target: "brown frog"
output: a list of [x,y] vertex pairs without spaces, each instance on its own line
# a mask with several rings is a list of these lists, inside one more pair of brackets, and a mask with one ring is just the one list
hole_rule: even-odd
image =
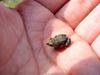
[[60,35],[56,35],[55,37],[49,39],[47,43],[47,45],[48,45],[55,48],[56,49],[60,49],[66,47],[68,47],[71,43],[71,39],[67,36],[65,35],[67,34],[58,34]]

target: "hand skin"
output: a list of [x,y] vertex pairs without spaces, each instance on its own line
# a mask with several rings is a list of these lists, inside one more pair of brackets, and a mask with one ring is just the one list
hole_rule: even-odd
[[[28,0],[27,2],[22,4],[17,10],[11,9],[9,9],[0,4],[0,75],[100,75],[100,59],[99,61],[100,55],[100,4],[100,0],[69,0],[71,1],[63,0],[35,0],[37,1],[32,0]],[[56,51],[52,48],[46,45],[46,43],[47,39],[61,33],[65,33],[71,38],[72,42],[70,46],[63,51],[61,52]]]

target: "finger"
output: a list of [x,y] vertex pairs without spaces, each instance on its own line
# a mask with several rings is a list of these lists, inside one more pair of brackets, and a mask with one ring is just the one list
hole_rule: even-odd
[[51,12],[55,13],[59,8],[63,6],[63,4],[64,4],[70,0],[35,0],[40,3],[50,10],[51,10]]
[[90,75],[95,75],[95,74],[99,75],[100,73],[99,71],[100,67],[100,63],[98,59],[93,52],[91,48],[88,44],[83,41],[76,41],[78,42],[74,42],[71,46],[72,47],[70,47],[65,51],[61,53],[59,53],[56,59],[57,63],[59,66],[60,67],[67,73],[70,75],[87,75],[87,73]]
[[92,43],[95,38],[100,34],[100,12],[99,14],[100,10],[100,3],[86,18],[79,24],[75,31],[76,31],[77,34],[81,36],[80,37],[87,41],[88,43]]
[[69,3],[66,4],[56,15],[57,17],[66,22],[69,23],[69,24],[73,29],[86,17],[89,13],[100,1],[100,0],[70,0]]
[[11,10],[6,8],[1,4],[0,5],[0,66],[2,66],[6,61],[7,63],[7,61],[10,57],[17,45],[19,41],[19,40],[21,37],[23,30],[23,24],[22,20],[19,15],[15,10]]
[[100,56],[100,34],[93,42],[91,46],[93,47],[94,51],[98,56],[99,58]]

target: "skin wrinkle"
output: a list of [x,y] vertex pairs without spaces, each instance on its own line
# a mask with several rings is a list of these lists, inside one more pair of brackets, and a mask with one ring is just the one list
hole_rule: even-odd
[[61,7],[58,7],[60,8],[56,10],[54,14],[56,15],[56,13],[60,11],[60,9],[64,7],[64,5],[70,3],[68,2],[64,3]]
[[[18,68],[18,70],[16,71],[16,75],[19,73],[19,72],[22,68],[24,68],[28,62],[34,57],[33,52],[32,52],[32,56],[23,65],[21,65],[21,67]],[[27,36],[26,36],[26,39],[29,45],[30,49],[29,50],[32,51],[31,46],[29,43]],[[36,63],[35,57],[34,59],[36,64]],[[31,49],[31,50],[30,49]]]
[[[43,29],[43,37],[42,44],[44,51],[43,49],[45,56],[49,59],[51,58],[48,57],[48,53],[47,55],[44,44],[44,37],[45,33],[44,35],[46,26],[50,20],[54,18],[53,16],[53,18],[49,18],[48,22],[46,23],[44,28]],[[49,61],[55,64],[53,61],[49,60]]]
[[[50,1],[52,2],[45,0],[34,0],[39,3],[43,6],[45,7],[53,13],[55,14],[63,5],[69,1],[70,0],[58,0],[58,3],[57,0],[54,0],[54,3],[53,0]],[[55,2],[57,5],[58,6],[55,6]],[[52,5],[51,6],[49,5],[48,4],[48,3]],[[54,6],[56,8],[51,8]],[[61,1],[62,1],[62,2],[61,3]]]
[[[18,72],[30,61],[30,59],[33,57],[31,57],[26,61],[26,63],[23,64],[23,65],[21,65],[21,67],[19,67],[14,75],[17,75]],[[22,37],[19,42],[20,44]],[[8,62],[11,60],[12,56]],[[14,52],[17,50],[14,50]],[[38,74],[38,75],[40,75]],[[30,46],[30,45],[29,46]],[[32,52],[33,53],[33,52]],[[13,53],[14,54],[14,53]],[[33,55],[33,54],[32,54]],[[13,56],[13,55],[12,55]],[[35,59],[35,58],[34,58]]]
[[[29,35],[29,41],[30,39],[30,38],[28,30],[26,26],[27,25],[25,25],[27,32],[26,30],[28,37]],[[44,26],[41,31],[42,32],[43,32],[45,27],[45,23],[44,22]],[[48,20],[51,19],[53,17],[49,18],[48,19],[46,22],[50,21]],[[35,50],[33,45],[32,49],[33,47],[33,52]],[[46,10],[47,12],[47,9]],[[34,16],[33,15],[33,17],[34,17]],[[24,21],[25,21],[25,20],[24,19]],[[37,19],[37,21],[38,21],[38,20]],[[42,39],[42,38],[41,37],[41,39]],[[30,40],[30,42],[31,42],[31,41]],[[32,43],[31,44],[32,46]],[[35,57],[36,59],[36,56]]]
[[10,54],[9,59],[6,60],[0,67],[1,67],[7,64],[11,59],[14,53],[15,52],[18,45],[21,41],[23,36],[24,31],[23,31],[19,39],[17,44],[16,45],[16,46],[13,51],[11,55]]
[[[22,22],[21,18],[16,11],[17,10],[11,10],[6,8],[2,5],[0,5],[1,13],[0,12],[1,18],[1,22],[0,23],[1,27],[1,31],[4,30],[2,31],[6,34],[3,34],[6,36],[3,37],[6,41],[5,41],[6,43],[4,44],[7,45],[5,44],[8,43],[9,45],[10,46],[10,39],[11,40],[15,40],[17,42],[14,43],[15,45],[11,47],[10,48],[9,50],[9,46],[7,51],[5,50],[7,49],[5,46],[4,48],[6,48],[6,49],[4,49],[2,50],[5,51],[5,54],[3,58],[4,58],[0,65],[0,67],[2,67],[7,64],[12,57],[14,52],[15,52],[14,48],[15,50],[18,45],[21,39],[23,32],[23,25],[22,27],[23,22]],[[11,39],[14,37],[11,35],[15,35],[13,36],[17,38],[15,39]],[[9,43],[7,42],[6,42],[7,41],[7,38],[9,42]],[[12,19],[13,16],[15,19]],[[9,36],[9,34],[12,36],[12,37]],[[12,41],[11,41],[11,45],[12,45]],[[19,25],[14,24],[16,23]],[[3,40],[1,43],[2,45]],[[9,55],[8,56],[8,57],[5,56]],[[6,26],[9,25],[8,27]],[[14,15],[13,13],[14,11]],[[2,33],[1,36],[2,37]],[[9,23],[10,22],[12,23]]]
[[[45,55],[47,59],[51,59],[48,55],[45,48],[44,43],[44,37],[45,33],[44,35],[46,26],[51,19],[49,19],[44,28],[43,33],[43,38],[42,45],[44,50],[43,50]],[[57,66],[57,64],[52,60],[47,60],[49,61],[53,63],[53,64]]]
[[[39,64],[33,51],[34,51],[34,48],[32,46],[31,39],[30,39],[28,31],[26,25],[24,23],[24,25],[26,32],[28,41],[31,47],[32,52],[35,59],[37,63],[38,70],[39,72],[38,71],[39,75],[40,75],[40,73]],[[23,17],[22,17],[23,19],[23,21],[25,21]],[[43,32],[44,27],[42,30]],[[24,15],[20,15],[22,16]]]
[[[70,0],[69,5],[66,5],[55,15],[62,20],[67,23],[74,29],[75,29],[78,24],[86,17],[89,13],[90,12],[94,9],[92,8],[95,8],[100,1],[96,0],[97,1],[92,0],[94,1],[80,0],[76,0],[78,1],[71,1]],[[78,8],[80,11],[80,14],[78,10]],[[73,13],[74,11],[74,15]],[[72,4],[73,4],[73,5],[72,6]],[[76,6],[76,7],[75,8],[75,6]],[[78,7],[78,6],[79,6],[80,7]],[[83,9],[83,10],[82,11],[82,9]],[[72,16],[69,16],[70,15]],[[78,19],[78,20],[77,21],[77,19]]]
[[[43,29],[42,28],[43,35],[42,39],[44,39],[44,34],[45,28],[50,19],[51,19],[53,18],[49,18],[47,22],[46,24],[45,22],[45,25]],[[43,49],[43,51],[46,57],[48,58],[46,53],[45,50],[43,43],[44,43],[43,40],[41,40]],[[42,49],[41,47],[40,50]],[[39,52],[40,54],[40,51]]]
[[[45,50],[45,48],[43,44],[44,44],[43,39],[42,41],[43,51],[45,56],[46,56],[47,59],[50,59],[47,54]],[[50,62],[57,66],[57,65],[54,61],[48,60]],[[44,37],[44,33],[46,25],[45,26],[43,29],[43,35]],[[50,19],[49,19],[47,23],[48,23]],[[60,66],[59,68],[61,69]]]
[[[38,62],[35,55],[33,51],[34,47],[33,49],[32,44],[27,30],[25,23],[24,24],[24,26],[26,34],[27,40],[30,46],[34,59],[36,61],[37,65],[37,67],[39,75],[40,75],[40,71]],[[22,16],[23,20],[24,21],[24,18]]]
[[[100,6],[99,4],[85,19],[76,27],[75,32],[79,35],[90,44],[91,44],[96,37],[100,34],[100,27],[99,25],[100,21],[99,23],[100,17],[99,19],[100,14],[98,13]],[[87,34],[88,36],[86,36],[86,32]],[[94,19],[91,19],[92,18]],[[90,31],[91,30],[93,31]],[[87,32],[88,32],[89,33],[87,33]],[[94,36],[93,37],[93,35],[94,35]]]
[[[34,47],[33,49],[32,44],[30,41],[31,41],[29,35],[29,34],[26,27],[25,23],[24,23],[24,27],[27,39],[28,42],[30,46],[31,50],[32,53],[35,61],[36,61],[37,65],[37,67],[39,75],[40,75],[39,65],[36,58],[34,52],[33,51]],[[25,21],[23,17],[22,18],[23,22]],[[24,16],[22,14],[19,15]]]
[[93,48],[92,46],[91,49],[96,56],[98,60],[99,59],[100,60],[99,56],[98,55]]
[[94,47],[93,46],[93,45],[95,41],[98,37],[97,35],[97,38],[93,40],[92,44],[91,42],[91,47],[93,51],[96,55],[99,60],[100,60],[100,57],[98,53],[96,52]]
[[[46,6],[39,2],[40,1],[35,0],[35,1],[44,7],[49,10]],[[52,12],[51,9],[50,11]]]
[[[0,66],[1,67],[8,62],[9,62],[9,61],[13,55],[15,51],[16,50],[13,50],[12,54],[11,54],[7,60],[1,65]],[[13,48],[16,49],[22,38],[23,37],[24,29],[23,30],[23,31],[20,36],[16,45],[15,48]]]
[[[28,35],[29,35],[26,28],[25,24],[24,24],[27,35],[28,33],[27,37],[29,38],[27,38],[30,42],[29,37]],[[44,32],[44,28],[45,28],[44,26],[43,30]],[[31,45],[32,45],[31,41],[30,44]],[[33,54],[34,56],[34,52],[32,52]],[[39,73],[41,72],[37,72]],[[48,21],[49,21],[49,20],[48,19]],[[42,41],[42,43],[43,43],[43,42]],[[32,47],[32,49],[33,49],[33,48]],[[44,50],[43,49],[43,51],[44,51]],[[44,52],[44,54],[45,54],[45,53]],[[35,59],[36,59],[36,58],[35,57]],[[38,65],[38,62],[37,63]],[[57,65],[57,64],[56,63],[56,65]],[[38,66],[38,68],[39,68],[39,67]],[[41,74],[39,74],[39,75],[40,75]]]
[[55,14],[56,17],[65,23],[69,25],[70,29],[71,27],[70,23],[66,18],[66,20],[62,17],[60,15],[60,19],[57,14],[65,5],[69,6],[67,5],[71,2],[69,1],[66,5],[66,2],[63,6],[63,7],[60,8]]
[[32,57],[30,57],[26,62],[26,63],[21,66],[16,72],[14,75],[17,75],[20,70],[25,67],[27,63],[31,60]]
[[[24,27],[20,37],[17,44],[16,43],[16,47],[13,49],[16,49],[22,38],[24,31],[25,27]],[[16,50],[12,50],[14,51],[10,56],[8,60],[3,64],[5,64],[10,61],[15,51]],[[3,65],[1,66],[0,67],[5,66]],[[22,17],[21,16],[21,18],[22,18]],[[24,21],[23,22],[24,24]],[[26,31],[26,30],[25,29],[25,31]],[[31,44],[30,45],[31,47]],[[33,53],[33,52],[32,51],[32,53]]]
[[[44,36],[43,38],[42,45],[43,47],[45,56],[49,59],[51,59],[48,55],[45,48],[44,43]],[[53,60],[48,60],[51,62],[55,65],[57,66],[57,62],[56,64]],[[43,37],[44,35],[46,26],[45,25],[43,32]],[[49,19],[47,23],[50,21]],[[47,25],[47,24],[46,23],[46,25]]]

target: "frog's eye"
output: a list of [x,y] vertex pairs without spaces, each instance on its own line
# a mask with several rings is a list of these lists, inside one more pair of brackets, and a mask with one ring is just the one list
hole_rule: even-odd
[[25,0],[0,0],[6,7],[12,8],[16,8],[19,4],[23,2]]

